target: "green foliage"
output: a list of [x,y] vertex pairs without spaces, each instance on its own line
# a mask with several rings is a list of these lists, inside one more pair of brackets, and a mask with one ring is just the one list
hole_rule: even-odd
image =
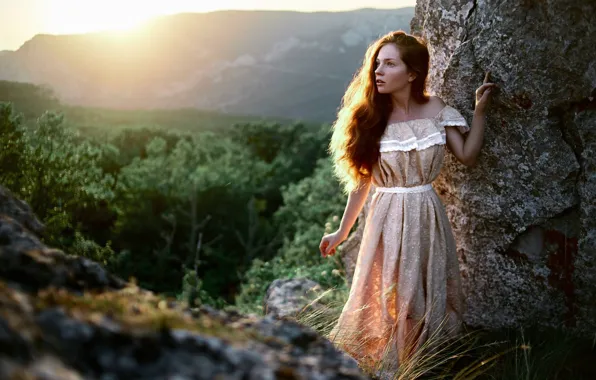
[[182,281],[182,292],[177,296],[178,300],[186,302],[192,307],[195,307],[201,305],[208,305],[218,309],[223,309],[227,306],[230,306],[222,299],[213,297],[202,288],[203,281],[198,277],[195,270],[187,270],[184,275]]
[[[184,133],[191,132],[195,133],[208,131],[228,133],[235,124],[248,122],[261,123],[267,122],[263,118],[252,116],[229,115],[211,111],[206,111],[189,108],[175,109],[129,110],[121,110],[63,105],[60,109],[71,125],[75,126],[89,136],[108,138],[119,135],[125,131],[136,131],[150,128],[156,130],[166,130]],[[279,122],[288,122],[283,119]]]
[[240,145],[245,147],[249,150],[253,157],[265,164],[265,171],[262,176],[258,177],[258,196],[269,200],[266,206],[267,215],[271,215],[283,204],[282,187],[300,180],[308,176],[313,172],[318,159],[326,156],[326,149],[329,136],[329,129],[321,126],[310,126],[300,123],[284,125],[277,123],[263,123],[259,124],[238,124],[232,132],[232,140]]
[[316,129],[310,128],[301,123],[284,125],[279,123],[258,123],[246,124],[237,124],[232,132],[232,139],[241,145],[247,147],[254,156],[267,163],[271,163],[276,159],[283,155],[293,155],[297,161],[306,160],[313,160],[313,157],[321,157],[325,148],[325,130],[317,127]]
[[321,257],[318,246],[324,233],[330,232],[338,227],[341,213],[345,204],[346,200],[333,176],[331,162],[327,159],[320,159],[313,175],[283,189],[284,204],[275,214],[275,222],[283,232],[285,237],[283,246],[279,250],[277,255],[271,261],[256,260],[244,276],[245,280],[236,301],[239,308],[247,312],[262,313],[262,301],[267,287],[274,279],[285,278],[306,277],[328,288],[333,287],[338,288],[345,287],[345,281],[342,275],[342,266],[338,255],[327,258]]
[[46,226],[44,240],[50,245],[67,250],[77,239],[75,232],[80,223],[79,217],[88,207],[110,199],[112,195],[109,188],[113,178],[104,175],[96,164],[102,153],[89,144],[77,142],[78,137],[75,132],[64,127],[62,116],[48,111],[38,119],[35,128],[31,130],[22,127],[22,118],[15,115],[13,107],[7,104],[0,104],[0,125],[2,129],[0,139],[6,148],[0,156],[0,161],[4,164],[0,179],[1,183],[30,205]]
[[108,266],[112,260],[114,260],[115,253],[111,248],[109,242],[103,247],[91,240],[87,239],[78,231],[76,231],[74,239],[67,253],[88,258],[105,266]]
[[11,102],[17,112],[22,113],[26,122],[35,120],[47,111],[54,111],[63,114],[69,126],[83,132],[87,136],[106,141],[127,131],[134,133],[140,130],[165,130],[181,132],[197,132],[210,131],[228,133],[235,125],[249,122],[259,124],[272,121],[286,124],[290,121],[282,118],[269,118],[247,115],[231,115],[191,108],[161,109],[109,109],[98,107],[90,107],[74,106],[60,103],[53,90],[47,86],[0,80],[0,102]]
[[[176,284],[173,277],[182,278],[181,268],[192,260],[198,222],[207,218],[213,220],[202,229],[207,241],[204,248],[205,258],[209,268],[201,273],[205,287],[212,294],[223,292],[230,283],[237,281],[237,271],[225,271],[226,267],[241,270],[248,265],[257,252],[256,246],[272,239],[269,235],[274,232],[267,221],[259,217],[251,200],[254,189],[253,176],[259,177],[264,168],[259,162],[252,159],[245,148],[210,133],[180,138],[170,150],[164,138],[155,137],[146,145],[146,158],[136,157],[130,164],[120,170],[119,180],[115,189],[116,199],[114,203],[119,215],[114,231],[114,239],[119,242],[120,248],[129,250],[133,258],[128,268],[123,272],[134,272],[141,282],[156,278],[160,284]],[[153,276],[155,269],[151,266],[139,266],[135,264],[144,257],[156,255],[155,251],[165,244],[168,252],[160,256],[167,257],[166,267],[172,267],[167,276],[163,272],[158,276]],[[164,289],[170,292],[175,292],[179,283]],[[169,215],[169,220],[164,220],[164,215]]]
[[[324,156],[329,134],[328,127],[266,123],[246,123],[246,119],[229,119],[192,110],[176,111],[119,111],[60,106],[49,90],[31,85],[0,81],[0,183],[28,203],[46,226],[45,242],[68,253],[86,257],[101,263],[124,278],[135,277],[144,287],[176,295],[182,300],[226,309],[235,297],[239,311],[262,313],[262,300],[268,285],[277,278],[307,277],[336,292],[334,309],[337,316],[348,293],[339,256],[321,258],[318,247],[322,235],[337,228],[346,200],[334,176],[330,160]],[[443,378],[467,379],[482,374],[494,379],[593,378],[594,338],[577,339],[562,331],[530,330],[485,333],[472,347],[421,357],[422,361],[403,367],[421,375],[445,369]],[[130,306],[130,300],[124,298],[98,304],[96,299],[81,299],[77,307],[122,309]],[[319,323],[316,331],[327,331],[333,321],[321,321],[320,315],[309,319]],[[59,304],[60,294],[48,293],[47,304]],[[181,325],[176,311],[169,317],[174,325]],[[196,253],[199,232],[203,237],[199,257]],[[161,299],[152,299],[150,305],[157,310]],[[151,317],[146,323],[154,324],[164,319]],[[49,109],[62,109],[65,113],[43,112]],[[194,130],[191,135],[180,130]],[[2,103],[11,99],[15,104]]]
[[324,226],[327,232],[331,232],[331,223],[337,226],[342,215],[347,198],[342,192],[333,172],[332,162],[329,158],[319,159],[313,175],[291,185],[282,187],[284,204],[275,214],[275,222],[284,229],[285,233],[291,236],[312,226],[320,226],[322,234]]
[[[246,122],[216,130],[196,119],[195,133],[184,133],[174,128],[165,128],[149,120],[159,117],[163,123],[174,122],[170,117],[188,120],[198,114],[190,110],[179,113],[167,111],[130,112],[72,107],[66,113],[46,112],[34,121],[19,117],[12,106],[4,105],[0,109],[0,140],[5,148],[0,156],[7,169],[0,176],[0,181],[28,203],[46,226],[45,242],[49,245],[99,261],[124,278],[134,277],[141,286],[171,295],[195,293],[198,302],[221,305],[232,301],[253,262],[268,262],[282,249],[305,259],[314,248],[322,230],[321,221],[328,218],[329,207],[312,204],[311,220],[321,217],[315,225],[296,233],[306,221],[283,220],[285,214],[299,213],[305,199],[296,193],[313,184],[298,182],[311,175],[319,159],[324,157],[329,132],[327,127],[292,124]],[[322,272],[330,273],[334,266],[328,262],[301,260],[311,268],[308,272],[295,267],[299,262],[293,259],[280,261],[275,273],[291,275],[306,274],[326,283]],[[199,233],[203,234],[200,263],[195,272],[195,250]],[[291,190],[282,196],[282,192],[293,182]],[[284,207],[281,218],[273,216]],[[220,125],[231,119],[221,118]],[[106,122],[110,128],[100,128]]]
[[87,142],[79,143],[77,133],[65,127],[61,115],[49,112],[44,114],[37,122],[37,127],[26,136],[26,160],[29,164],[24,175],[28,180],[20,189],[20,196],[25,199],[47,226],[45,243],[65,250],[76,241],[75,232],[81,225],[80,215],[85,214],[102,202],[107,202],[113,198],[112,186],[114,180],[112,176],[104,174],[98,164],[101,158],[101,150]]
[[113,179],[109,176],[104,176],[97,164],[100,158],[101,151],[87,142],[77,143],[77,133],[64,126],[62,115],[49,112],[44,114],[37,122],[37,128],[27,137],[27,145],[30,150],[31,174],[32,180],[29,185],[27,198],[31,206],[39,212],[41,217],[45,217],[44,211],[58,208],[70,211],[87,202],[102,199],[107,200],[113,198],[113,194],[109,189]]
[[28,165],[26,152],[27,146],[24,137],[25,131],[22,126],[22,117],[14,112],[13,106],[9,103],[0,103],[0,181],[7,187],[11,189],[20,189],[26,183],[22,175],[25,172]]
[[0,102],[11,102],[18,112],[22,113],[27,118],[37,118],[45,112],[49,110],[58,110],[60,104],[55,94],[52,89],[46,86],[35,85],[30,83],[24,83],[0,80]]

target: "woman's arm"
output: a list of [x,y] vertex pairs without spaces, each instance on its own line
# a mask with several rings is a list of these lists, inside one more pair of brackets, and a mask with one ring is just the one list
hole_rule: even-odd
[[338,232],[343,239],[347,238],[357,218],[361,211],[370,191],[371,183],[370,178],[360,186],[360,187],[349,194],[347,202]]
[[475,165],[483,143],[485,120],[485,114],[482,112],[475,112],[469,134],[465,140],[463,136],[455,126],[445,126],[447,143],[449,149],[460,162],[465,165],[470,167]]
[[330,234],[324,235],[319,245],[320,252],[323,257],[335,254],[336,248],[342,242],[347,239],[348,235],[358,216],[369,194],[371,183],[370,179],[367,179],[360,187],[349,194],[348,199],[339,228],[336,232]]
[[484,79],[484,83],[476,90],[475,99],[476,99],[473,119],[470,131],[468,135],[465,139],[456,127],[450,126],[445,127],[448,148],[461,163],[467,166],[473,166],[475,165],[483,143],[484,131],[486,115],[486,111],[491,93],[493,87],[498,87],[493,83],[489,83],[490,72],[487,72]]

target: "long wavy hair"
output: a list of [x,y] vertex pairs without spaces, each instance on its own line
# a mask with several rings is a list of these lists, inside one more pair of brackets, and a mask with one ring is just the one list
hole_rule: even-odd
[[389,94],[381,94],[377,91],[375,81],[376,60],[380,49],[387,44],[395,44],[399,50],[401,59],[407,66],[410,72],[414,72],[416,77],[411,86],[411,95],[416,102],[423,104],[428,102],[429,96],[425,89],[429,66],[429,55],[426,43],[422,38],[408,34],[400,30],[391,32],[380,38],[368,47],[362,65],[358,70],[348,87],[343,97],[337,118],[332,127],[333,134],[329,146],[329,152],[333,159],[335,173],[341,183],[346,194],[358,188],[364,183],[363,179],[370,179],[373,165],[378,159],[379,155],[380,139],[385,130],[392,108],[391,98]]

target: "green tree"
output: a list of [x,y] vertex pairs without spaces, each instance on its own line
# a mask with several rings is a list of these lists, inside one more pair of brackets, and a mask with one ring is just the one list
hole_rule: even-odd
[[262,301],[267,287],[274,279],[283,278],[308,277],[326,287],[341,287],[346,285],[341,273],[343,269],[338,255],[328,258],[322,258],[318,249],[319,242],[324,233],[338,227],[346,200],[338,182],[334,178],[330,160],[326,158],[318,161],[317,166],[313,175],[283,188],[284,205],[275,213],[275,224],[283,231],[284,243],[274,258],[268,261],[256,259],[249,270],[244,275],[240,293],[236,298],[236,304],[242,311],[262,313]]
[[27,172],[29,163],[27,151],[28,149],[25,139],[24,133],[26,132],[22,126],[22,116],[16,113],[12,104],[0,102],[0,179],[1,183],[15,193],[22,194],[22,188],[25,184],[25,178],[24,174]]
[[15,110],[23,114],[26,119],[34,120],[46,111],[50,110],[57,111],[61,106],[53,90],[49,86],[43,85],[37,85],[29,83],[6,81],[0,80],[0,102],[9,102],[13,103]]
[[38,119],[36,127],[26,138],[30,165],[27,175],[28,182],[22,194],[36,213],[45,222],[48,232],[46,238],[50,244],[62,248],[69,247],[75,240],[75,232],[83,222],[87,210],[94,208],[98,203],[111,201],[114,193],[110,190],[114,177],[104,174],[98,164],[102,151],[88,142],[79,143],[77,134],[64,126],[62,115],[51,112],[47,112]]

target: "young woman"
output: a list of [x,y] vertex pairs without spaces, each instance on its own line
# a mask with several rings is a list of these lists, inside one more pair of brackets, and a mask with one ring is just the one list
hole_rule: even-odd
[[454,237],[443,205],[431,185],[440,172],[446,146],[461,163],[468,166],[474,165],[482,145],[487,104],[494,84],[488,82],[488,73],[483,83],[476,91],[476,103],[471,129],[459,112],[425,90],[429,64],[429,54],[424,40],[401,31],[386,34],[368,48],[361,68],[346,91],[333,131],[330,147],[337,175],[349,196],[339,229],[323,237],[319,246],[322,256],[333,255],[338,245],[346,239],[366,200],[372,183],[376,188],[367,217],[349,297],[329,338],[360,362],[377,363],[381,360],[396,366],[405,360],[432,336],[438,333],[456,334],[461,327],[464,304]]

